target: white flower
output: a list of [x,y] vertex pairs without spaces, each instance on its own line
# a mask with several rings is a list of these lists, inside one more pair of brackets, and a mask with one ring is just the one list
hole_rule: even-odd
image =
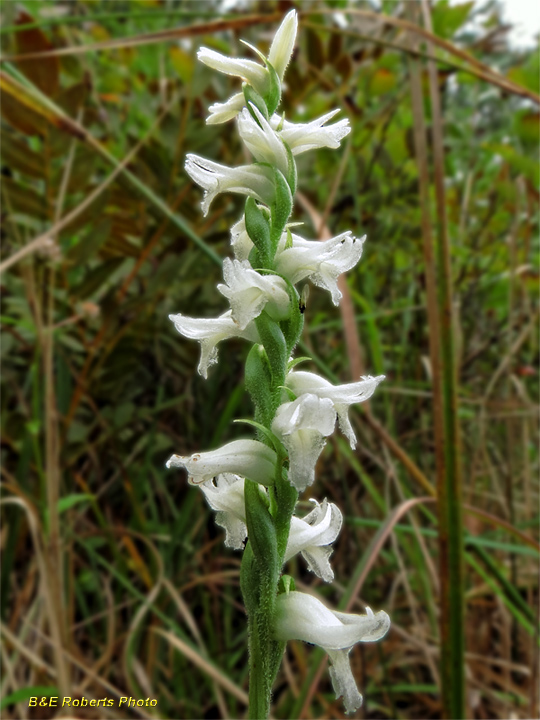
[[379,384],[385,378],[384,374],[376,377],[365,376],[359,381],[335,386],[325,379],[313,373],[302,371],[294,371],[287,373],[286,384],[297,396],[306,393],[311,393],[320,398],[327,398],[331,400],[338,416],[340,428],[349,441],[352,449],[356,448],[356,437],[348,416],[348,409],[349,405],[362,402],[370,398]]
[[282,594],[277,597],[274,635],[277,640],[284,641],[296,639],[321,646],[328,654],[332,663],[330,674],[336,697],[343,696],[346,712],[353,712],[362,705],[362,697],[357,688],[350,666],[348,655],[353,645],[359,642],[371,642],[381,639],[387,632],[390,626],[390,619],[383,610],[375,614],[368,607],[366,615],[348,614],[330,610],[317,599],[310,595],[294,591],[287,594]]
[[281,118],[278,114],[274,114],[270,120],[271,127],[276,131],[280,127],[279,134],[291,149],[294,156],[313,149],[324,148],[338,148],[341,141],[351,130],[348,119],[343,119],[332,125],[324,127],[325,123],[337,114],[340,110],[334,110],[319,118],[308,123],[291,123]]
[[218,352],[216,346],[220,341],[234,337],[241,337],[252,342],[259,342],[258,332],[254,325],[248,325],[242,329],[233,321],[230,310],[216,318],[192,318],[179,314],[169,315],[169,319],[174,323],[177,331],[188,338],[198,340],[201,344],[201,356],[197,371],[206,379],[209,366],[217,362]]
[[231,442],[224,446],[215,450],[186,456],[172,455],[166,464],[167,468],[174,467],[184,467],[188,473],[188,481],[192,484],[199,484],[207,481],[222,473],[231,473],[240,475],[260,484],[267,485],[273,482],[275,474],[276,455],[273,450],[259,441],[245,439]]
[[[246,59],[230,58],[210,49],[202,47],[198,52],[198,59],[208,66],[226,74],[240,77],[250,84],[258,93],[264,97],[270,88],[270,78],[268,69],[254,61]],[[274,37],[269,53],[268,60],[275,70],[281,81],[293,51],[297,30],[297,15],[293,9],[285,17]],[[207,120],[207,124],[217,124],[225,122],[235,117],[241,111],[245,104],[243,92],[234,95],[224,103],[217,103],[209,107],[210,114]]]
[[247,108],[243,109],[238,118],[239,134],[249,150],[257,161],[268,163],[276,167],[287,177],[289,173],[289,163],[287,153],[281,138],[277,135],[268,122],[256,107],[250,102],[251,108],[259,121],[260,125],[254,119]]
[[[302,554],[310,570],[327,582],[331,581],[334,576],[328,560],[333,550],[329,547],[339,534],[342,524],[342,515],[338,507],[325,499],[321,505],[312,499],[315,507],[305,518],[292,517],[289,536],[284,558],[285,563],[298,553]],[[200,486],[211,508],[217,512],[216,523],[226,531],[225,546],[242,550],[247,535],[244,487],[244,478],[234,474],[225,473],[218,475],[217,479],[204,482]]]
[[202,204],[203,214],[207,215],[210,204],[217,195],[222,192],[232,192],[250,196],[270,206],[274,198],[273,172],[271,168],[257,165],[250,165],[231,168],[194,154],[187,154],[185,168],[190,177],[206,191]]
[[303,518],[292,516],[288,542],[284,558],[285,562],[295,555],[300,552],[306,561],[309,569],[326,582],[332,582],[334,575],[329,562],[329,558],[332,552],[331,544],[337,538],[342,526],[342,513],[334,503],[328,503],[326,499],[320,505],[316,500],[310,499],[315,505],[313,510]]
[[282,404],[278,409],[272,425],[272,430],[282,441],[289,453],[289,480],[300,492],[313,483],[315,478],[315,464],[326,443],[324,437],[329,435],[333,432],[336,416],[332,401],[326,398],[320,399],[314,394],[308,393],[300,396],[295,401]]
[[240,77],[254,88],[258,93],[264,97],[268,92],[270,85],[269,71],[257,62],[247,59],[233,58],[225,56],[211,49],[205,47],[201,47],[197,54],[199,60],[209,67],[225,74]]
[[308,278],[316,285],[330,291],[335,306],[339,304],[341,293],[338,288],[337,281],[339,275],[353,268],[360,259],[365,238],[357,239],[352,236],[352,232],[348,231],[326,241],[315,241],[307,240],[292,233],[293,244],[291,248],[285,249],[286,235],[282,236],[276,257],[276,271],[285,276],[294,284]]
[[281,80],[283,80],[284,74],[291,57],[294,48],[298,23],[296,11],[291,10],[285,17],[275,35],[268,56],[268,60],[275,70]]
[[241,261],[248,259],[250,253],[254,246],[252,241],[247,232],[245,224],[245,215],[242,215],[241,219],[231,227],[231,243],[236,259]]
[[226,531],[225,545],[234,549],[243,549],[244,543],[247,536],[247,528],[245,522],[245,508],[244,479],[235,474],[225,473],[217,476],[216,480],[210,480],[199,485],[211,508],[216,511],[216,523]]
[[230,300],[233,319],[242,330],[266,308],[270,315],[276,319],[283,319],[289,315],[289,297],[285,281],[280,277],[273,275],[261,275],[252,269],[248,261],[241,261],[225,258],[223,264],[223,273],[226,284],[218,284],[217,289]]
[[210,114],[206,121],[207,124],[220,124],[236,117],[245,105],[245,98],[243,93],[237,93],[224,103],[216,103],[210,106],[209,109]]

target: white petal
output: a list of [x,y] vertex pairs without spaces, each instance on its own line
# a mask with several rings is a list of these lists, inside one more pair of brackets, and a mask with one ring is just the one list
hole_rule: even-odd
[[275,35],[268,56],[268,60],[274,68],[281,80],[282,80],[294,48],[298,23],[296,11],[291,10],[285,17]]
[[277,319],[286,318],[289,312],[289,297],[286,284],[282,278],[274,275],[261,275],[252,269],[248,261],[241,261],[225,258],[223,265],[225,284],[218,284],[217,289],[230,301],[233,320],[243,329],[266,308],[269,313]]
[[326,122],[340,111],[335,110],[319,118],[308,123],[292,123],[282,119],[277,113],[271,117],[270,124],[275,129],[281,126],[280,135],[291,149],[294,156],[310,150],[325,147],[335,149],[339,147],[341,141],[351,130],[348,119],[343,119],[332,125],[325,126]]
[[217,195],[222,192],[231,192],[251,196],[263,203],[270,205],[274,197],[274,188],[272,170],[263,166],[251,165],[232,168],[193,154],[187,154],[185,168],[190,177],[205,190],[203,202],[201,203],[204,215],[207,215],[210,204]]
[[197,53],[198,59],[206,65],[225,74],[240,77],[254,87],[260,94],[264,96],[268,90],[269,84],[269,74],[267,69],[255,62],[247,59],[232,58],[228,57],[208,48],[203,47]]
[[363,698],[358,689],[350,665],[349,656],[350,648],[345,650],[327,651],[332,662],[329,668],[329,672],[334,690],[337,698],[343,696],[343,702],[347,713],[355,712],[362,704]]
[[307,485],[311,485],[315,478],[315,465],[325,445],[324,436],[330,435],[333,431],[336,418],[336,413],[330,400],[317,398],[314,394],[303,394],[293,402],[282,404],[278,409],[272,425],[273,432],[281,438],[289,454],[289,481],[300,491],[304,490]]
[[339,275],[355,266],[361,257],[363,244],[365,236],[357,241],[349,231],[327,241],[310,241],[293,234],[293,244],[292,248],[285,249],[285,237],[281,239],[276,258],[276,270],[289,279],[291,283],[295,284],[306,278],[310,279],[314,284],[327,290],[331,293],[334,304],[338,305],[341,297],[337,284],[337,279]]
[[247,232],[245,225],[245,216],[243,215],[241,219],[231,228],[231,242],[236,259],[241,261],[248,259],[250,253],[254,246]]
[[308,515],[301,519],[293,516],[291,520],[291,525],[287,547],[284,560],[286,561],[300,551],[308,564],[308,569],[327,582],[331,581],[334,575],[328,560],[333,550],[329,546],[337,537],[342,527],[342,514],[338,507],[325,499],[321,505],[312,499],[316,506]]
[[224,103],[216,103],[210,106],[209,109],[210,114],[206,121],[207,124],[219,124],[235,118],[245,105],[245,98],[243,93],[237,93]]
[[320,398],[327,398],[331,400],[337,413],[341,430],[347,437],[353,449],[356,445],[356,438],[348,416],[348,409],[349,405],[365,401],[371,397],[379,383],[384,379],[384,375],[375,377],[365,376],[357,382],[334,386],[325,379],[313,373],[302,371],[292,371],[287,375],[286,384],[297,396],[303,393],[311,393]]
[[247,528],[245,524],[244,478],[233,474],[225,473],[217,476],[217,479],[204,482],[200,486],[211,508],[217,512],[216,523],[226,531],[225,545],[234,549],[243,549],[244,543],[247,536]]
[[327,651],[351,648],[356,642],[369,642],[378,640],[386,634],[390,626],[390,620],[384,610],[374,614],[370,611],[367,615],[348,614],[330,610],[314,596],[295,591],[277,596],[275,637],[280,640],[298,639],[309,643],[319,645]]
[[239,133],[249,150],[258,162],[266,162],[276,167],[287,177],[288,175],[288,157],[283,142],[270,126],[268,122],[256,107],[250,103],[252,109],[259,121],[260,125],[255,121],[247,108],[244,109],[238,118]]
[[209,366],[217,362],[217,345],[220,341],[234,337],[241,337],[253,342],[259,342],[258,333],[254,325],[248,325],[241,330],[231,317],[231,311],[227,312],[216,318],[192,318],[179,314],[169,315],[169,319],[174,322],[176,330],[187,338],[198,340],[201,344],[201,355],[198,371],[206,380]]
[[276,455],[274,451],[259,441],[245,439],[247,440],[237,440],[215,450],[186,456],[173,455],[166,464],[167,468],[174,467],[182,467],[186,469],[189,475],[188,480],[191,484],[199,484],[205,482],[222,473],[230,473],[237,474],[264,485],[271,484],[274,478],[275,472]]

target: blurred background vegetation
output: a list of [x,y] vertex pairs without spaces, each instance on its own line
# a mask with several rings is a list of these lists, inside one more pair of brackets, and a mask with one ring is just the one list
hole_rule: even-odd
[[[353,420],[361,441],[354,454],[339,434],[332,436],[319,463],[315,497],[328,497],[342,508],[347,519],[333,555],[336,583],[326,587],[299,562],[292,574],[335,606],[348,597],[350,610],[384,609],[392,616],[392,630],[383,642],[354,649],[350,658],[366,702],[358,718],[440,718],[438,529],[434,496],[433,369],[430,360],[418,140],[413,137],[420,113],[427,125],[419,140],[433,178],[433,138],[443,136],[446,226],[450,240],[463,483],[466,701],[470,718],[538,718],[538,308],[538,51],[510,48],[498,5],[479,2],[431,3],[310,2],[52,1],[2,3],[2,343],[2,717],[53,718],[54,708],[28,708],[29,696],[157,698],[157,709],[80,708],[75,717],[238,718],[246,714],[246,631],[239,585],[240,554],[228,551],[200,492],[163,464],[169,455],[213,448],[246,432],[230,420],[252,414],[243,386],[244,343],[225,342],[207,383],[195,373],[200,346],[177,335],[167,315],[216,316],[226,307],[215,287],[222,274],[217,259],[230,255],[229,229],[242,213],[242,198],[221,195],[204,220],[200,211],[201,194],[182,170],[187,150],[232,165],[248,161],[234,125],[205,126],[208,104],[228,98],[239,84],[196,63],[196,49],[203,44],[228,54],[246,54],[239,37],[265,48],[282,14],[295,5],[301,12],[298,46],[286,78],[283,106],[289,120],[308,121],[338,106],[353,128],[340,152],[323,150],[299,157],[299,199],[292,219],[305,222],[306,238],[349,230],[368,237],[360,265],[348,275],[348,301],[340,312],[322,291],[311,289],[301,350],[315,361],[304,366],[344,383],[362,372],[387,375],[368,407],[357,408]],[[290,642],[274,694],[274,718],[344,718],[313,648]],[[442,119],[435,129],[429,100],[428,57],[436,58]],[[419,72],[423,104],[410,101],[415,72]],[[434,36],[407,31],[406,21],[433,28]],[[437,217],[433,185],[426,197],[435,224]]]

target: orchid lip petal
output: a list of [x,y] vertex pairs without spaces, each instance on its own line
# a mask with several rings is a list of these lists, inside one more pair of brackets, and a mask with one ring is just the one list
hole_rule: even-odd
[[282,441],[289,453],[289,480],[300,492],[315,481],[315,465],[326,443],[325,438],[333,432],[336,419],[336,413],[330,400],[326,398],[320,399],[315,394],[305,393],[292,402],[282,404],[277,410],[272,426],[272,430]]
[[342,527],[342,514],[337,506],[324,500],[322,504],[314,501],[315,506],[313,510],[303,518],[292,516],[288,542],[284,558],[285,562],[295,555],[300,552],[308,564],[308,569],[327,582],[331,581],[334,575],[329,562],[329,558],[332,552],[331,544],[337,537]]

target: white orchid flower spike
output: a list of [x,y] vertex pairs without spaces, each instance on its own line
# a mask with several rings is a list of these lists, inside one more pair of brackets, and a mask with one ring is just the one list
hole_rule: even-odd
[[272,426],[272,430],[282,441],[289,453],[289,481],[300,492],[315,481],[315,465],[326,443],[325,437],[332,434],[336,419],[336,414],[332,401],[326,398],[322,399],[311,393],[307,393],[300,396],[293,402],[284,403],[278,408]]
[[330,610],[312,595],[294,591],[287,594],[279,595],[276,603],[275,628],[274,633],[277,640],[284,641],[295,639],[320,646],[327,652],[331,660],[330,674],[336,697],[343,696],[344,704],[347,712],[354,712],[362,705],[362,696],[358,691],[350,665],[348,656],[351,649],[357,642],[370,642],[379,640],[386,634],[390,626],[390,619],[383,610],[375,614],[367,607],[365,615],[348,614]]
[[297,396],[306,393],[311,393],[320,398],[327,398],[332,402],[337,414],[340,428],[349,441],[352,449],[356,447],[356,437],[348,416],[348,409],[350,405],[363,402],[370,398],[381,381],[385,379],[384,375],[375,377],[365,376],[359,381],[335,386],[325,379],[313,373],[302,371],[292,371],[287,374],[286,384]]
[[201,345],[201,356],[197,371],[206,379],[210,365],[217,363],[218,357],[217,345],[220,341],[234,337],[241,337],[252,342],[259,342],[259,337],[255,325],[251,324],[246,325],[242,330],[233,319],[230,310],[216,318],[193,318],[178,314],[172,314],[168,317],[174,324],[177,331],[185,337],[199,341]]
[[259,441],[246,439],[231,442],[216,450],[193,454],[189,456],[172,455],[166,463],[166,467],[181,467],[186,469],[188,473],[188,480],[191,484],[198,485],[212,479],[222,473],[229,473],[241,475],[255,482],[267,485],[272,483],[275,475],[276,455],[274,451]]

